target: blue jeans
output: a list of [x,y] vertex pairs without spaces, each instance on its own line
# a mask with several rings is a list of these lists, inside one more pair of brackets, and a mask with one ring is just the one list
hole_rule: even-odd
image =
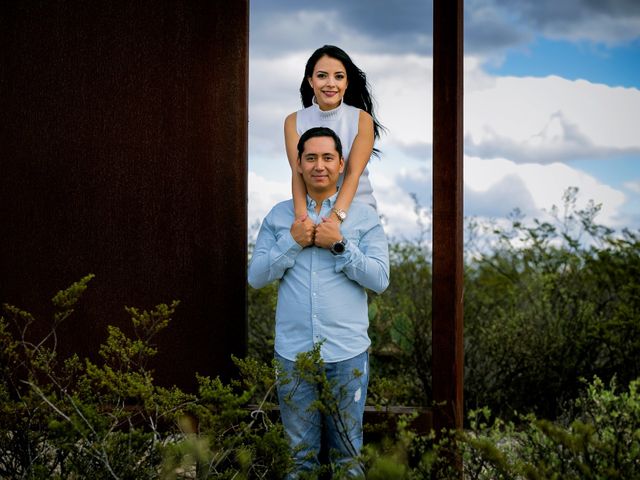
[[[294,369],[295,362],[284,359],[276,353],[275,358],[279,363],[277,387],[281,418],[291,446],[296,470],[287,478],[296,479],[299,472],[312,471],[320,465],[319,456],[322,438],[326,440],[326,447],[333,468],[340,468],[340,472],[348,471],[348,475],[354,477],[365,476],[358,458],[363,442],[363,432],[362,425],[369,375],[368,352],[365,352],[345,361],[315,365],[316,372],[299,372]],[[314,375],[322,376],[323,372],[327,381],[313,379]]]

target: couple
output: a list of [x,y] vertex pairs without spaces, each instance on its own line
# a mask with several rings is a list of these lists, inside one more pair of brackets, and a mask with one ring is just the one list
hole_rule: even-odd
[[[282,421],[291,445],[295,464],[291,479],[318,466],[321,438],[325,437],[332,464],[353,477],[365,475],[358,458],[362,444],[362,423],[368,383],[368,313],[366,288],[381,294],[389,283],[389,261],[387,240],[378,215],[366,167],[382,127],[374,116],[372,102],[365,75],[340,48],[326,45],[317,50],[308,60],[300,90],[304,108],[288,116],[285,121],[285,142],[292,173],[292,200],[276,204],[262,222],[249,267],[249,283],[256,289],[278,279],[279,285],[276,318],[275,356],[278,363],[278,395]],[[295,367],[297,357],[315,349],[319,354],[317,365],[327,382],[318,382]]]

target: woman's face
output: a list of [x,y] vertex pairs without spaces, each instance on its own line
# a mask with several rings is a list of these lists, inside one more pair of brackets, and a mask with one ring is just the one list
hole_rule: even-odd
[[348,82],[346,70],[342,62],[334,58],[325,55],[316,62],[312,76],[308,80],[313,90],[317,102],[321,110],[330,110],[337,107],[341,102],[348,85]]

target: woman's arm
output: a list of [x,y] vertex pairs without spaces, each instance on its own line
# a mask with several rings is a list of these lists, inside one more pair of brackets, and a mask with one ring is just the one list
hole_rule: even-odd
[[301,175],[298,172],[297,167],[298,159],[297,145],[299,138],[296,126],[296,114],[295,112],[286,117],[284,125],[285,146],[288,159],[292,173],[292,195],[294,206],[294,211],[295,219],[299,219],[307,215],[307,190]]
[[341,187],[335,204],[335,208],[348,211],[357,190],[359,183],[359,178],[367,165],[373,150],[374,142],[374,131],[373,120],[370,114],[361,110],[359,116],[358,133],[355,138],[350,151],[342,186]]

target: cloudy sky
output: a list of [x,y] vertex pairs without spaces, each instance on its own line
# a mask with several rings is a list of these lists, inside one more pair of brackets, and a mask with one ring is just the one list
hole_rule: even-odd
[[[464,169],[465,215],[499,221],[517,207],[529,218],[543,218],[553,205],[561,205],[563,192],[569,187],[579,187],[579,206],[590,200],[603,204],[599,222],[614,228],[640,228],[640,0],[465,0],[465,146]],[[290,197],[290,173],[284,149],[283,122],[287,114],[301,107],[298,90],[307,58],[318,47],[330,43],[342,47],[366,73],[376,100],[379,118],[388,131],[377,145],[383,156],[370,162],[371,179],[388,234],[395,238],[415,239],[418,229],[413,196],[425,207],[431,207],[432,77],[432,2],[424,0],[325,0],[321,3],[299,0],[251,0],[250,29],[249,172],[249,225],[256,225],[275,202]]]

